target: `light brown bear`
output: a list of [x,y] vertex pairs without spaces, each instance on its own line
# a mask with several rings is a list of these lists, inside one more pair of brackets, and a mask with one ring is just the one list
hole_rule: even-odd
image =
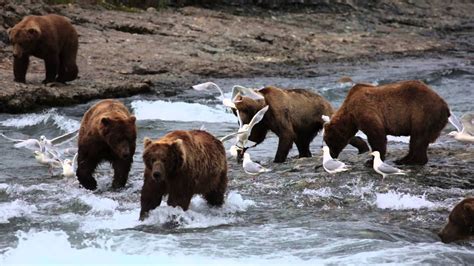
[[225,149],[222,143],[212,135],[202,130],[193,130],[189,131],[174,131],[155,141],[145,137],[143,159],[145,164],[144,181],[141,193],[141,203],[140,220],[144,220],[148,216],[148,212],[160,205],[163,196],[168,194],[168,205],[174,207],[179,206],[186,211],[194,194],[201,194],[211,206],[219,206],[223,204],[228,181],[227,174],[227,165]]
[[12,28],[8,30],[10,41],[13,46],[14,66],[14,81],[26,83],[26,73],[28,68],[30,55],[45,60],[46,77],[42,83],[48,83],[57,81],[62,83],[76,79],[78,74],[78,68],[76,64],[76,59],[78,48],[78,35],[75,29],[69,20],[62,16],[51,14],[43,16],[26,16],[17,24]]
[[325,131],[324,140],[330,149],[331,156],[336,158],[359,129],[367,135],[369,144],[373,151],[379,151],[383,161],[385,159],[387,139],[386,135],[403,136],[410,136],[409,154],[395,162],[399,164],[413,164],[422,165],[427,163],[427,149],[429,144],[435,141],[447,123],[450,112],[447,104],[442,98],[425,84],[419,81],[404,81],[385,85],[375,86],[364,84],[357,84],[351,88],[342,105],[332,117],[330,122],[325,125]]
[[456,205],[451,212],[448,219],[448,223],[444,227],[438,234],[441,239],[443,243],[449,243],[454,241],[468,239],[474,236],[474,198],[466,198]]
[[[253,127],[249,140],[258,144],[263,142],[269,130],[275,133],[279,138],[278,146],[274,162],[280,163],[285,161],[294,142],[298,149],[299,157],[311,157],[310,144],[317,134],[323,127],[324,122],[321,117],[322,115],[331,116],[334,110],[329,102],[320,95],[303,89],[292,89],[284,90],[271,86],[269,86],[257,91],[265,98],[260,100],[255,100],[248,97],[236,96],[235,105],[244,124],[249,123],[252,118],[259,110],[268,105],[269,109],[265,114],[262,120]],[[354,137],[350,139],[350,144],[358,148],[360,154],[369,150],[367,145],[360,137]]]
[[92,176],[98,164],[103,161],[109,161],[112,165],[114,172],[112,188],[117,189],[125,186],[131,166],[136,147],[136,127],[135,123],[136,119],[120,101],[109,99],[98,102],[94,105],[85,113],[81,123],[78,139],[78,166],[76,174],[81,185],[87,189],[92,190],[96,189],[97,185],[96,181]]

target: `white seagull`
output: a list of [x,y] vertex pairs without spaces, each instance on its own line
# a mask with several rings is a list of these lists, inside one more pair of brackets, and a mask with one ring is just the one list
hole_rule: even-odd
[[62,161],[62,174],[63,176],[68,178],[71,177],[75,177],[76,173],[77,165],[77,158],[78,154],[77,152],[74,156],[72,162],[70,159],[66,159]]
[[[263,118],[265,114],[268,110],[270,106],[267,105],[256,113],[249,123],[250,124],[243,124],[238,110],[237,109],[237,114],[239,122],[239,128],[238,132],[227,135],[222,138],[221,137],[221,142],[223,142],[233,137],[233,136],[237,136],[237,141],[235,145],[240,148],[245,148],[251,146],[255,144],[254,142],[248,140],[249,137],[254,126],[260,122]],[[247,147],[247,144],[251,144],[249,145]]]
[[241,150],[243,150],[235,145],[233,145],[227,150],[227,154],[231,156],[233,158],[237,158],[238,156],[239,151]]
[[57,148],[56,146],[67,143],[73,139],[78,136],[77,131],[70,132],[60,136],[50,139],[46,138],[43,134],[39,139],[25,139],[27,140],[19,139],[15,139],[8,137],[2,133],[0,133],[0,136],[10,141],[15,142],[14,147],[17,148],[24,148],[39,152],[44,153],[48,150],[57,153]]
[[243,156],[243,166],[245,173],[256,176],[262,173],[268,172],[272,171],[270,169],[266,168],[261,165],[257,163],[252,161],[249,153],[245,152]]
[[264,97],[260,94],[256,92],[252,89],[248,88],[238,85],[233,86],[232,91],[232,95],[230,99],[229,98],[225,98],[224,93],[220,87],[216,84],[212,82],[207,82],[203,83],[192,86],[192,88],[198,91],[206,91],[210,89],[212,87],[216,88],[220,93],[220,96],[222,100],[223,105],[232,108],[236,108],[234,101],[238,94],[249,97],[253,99],[263,99]]
[[451,131],[448,135],[453,137],[457,140],[466,143],[474,143],[474,114],[466,114],[461,117],[461,122],[452,112],[450,116],[448,119],[451,124],[458,130],[456,131]]
[[323,167],[325,171],[331,174],[332,174],[349,170],[346,164],[336,159],[333,159],[330,154],[330,151],[328,146],[323,146],[322,151],[323,149]]
[[392,166],[385,163],[381,160],[379,151],[373,151],[370,155],[374,156],[373,167],[374,170],[378,173],[382,175],[382,179],[389,175],[405,175],[407,174],[403,171],[397,168]]

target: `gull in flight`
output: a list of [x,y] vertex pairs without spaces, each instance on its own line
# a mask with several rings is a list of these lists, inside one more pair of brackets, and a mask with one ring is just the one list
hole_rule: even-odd
[[457,140],[466,143],[474,143],[474,114],[471,113],[463,115],[461,118],[461,122],[452,112],[450,116],[448,119],[451,124],[457,129],[457,131],[453,131],[448,134],[448,135],[453,137]]
[[15,142],[14,147],[17,148],[24,148],[45,153],[46,150],[55,151],[57,146],[68,142],[77,137],[77,129],[76,131],[70,132],[60,136],[50,139],[46,138],[43,134],[39,139],[15,139],[8,137],[2,133],[0,133],[0,136],[12,142]]
[[65,177],[73,177],[75,176],[75,172],[77,168],[77,159],[78,153],[75,153],[73,159],[62,159],[58,156],[56,154],[48,152],[52,159],[48,162],[52,168],[61,168],[62,170],[62,175]]
[[382,175],[382,179],[389,175],[405,175],[407,174],[403,171],[397,168],[392,166],[385,163],[381,160],[379,151],[373,151],[370,155],[374,156],[373,167],[374,170],[378,173]]
[[349,170],[346,165],[346,164],[336,159],[333,159],[330,154],[330,151],[328,146],[323,146],[322,151],[323,149],[323,167],[325,171],[331,174],[332,174]]
[[238,94],[239,95],[246,96],[256,100],[265,98],[262,95],[256,92],[252,89],[248,88],[238,85],[233,86],[232,91],[232,95],[230,99],[229,98],[225,98],[224,93],[220,87],[216,84],[212,82],[206,82],[204,83],[203,83],[192,86],[192,88],[198,91],[206,91],[210,89],[212,87],[216,88],[220,93],[220,96],[222,100],[223,105],[232,108],[236,109],[235,103],[234,102]]
[[[221,142],[224,142],[234,136],[237,136],[237,141],[235,145],[239,148],[247,148],[251,146],[256,144],[248,139],[254,126],[260,122],[263,118],[265,114],[268,110],[270,106],[267,105],[256,113],[249,123],[250,124],[243,124],[238,109],[236,113],[237,113],[238,118],[239,122],[239,129],[236,133],[232,133],[221,138]],[[249,145],[247,147],[247,144],[251,144]]]
[[266,168],[261,165],[257,163],[252,161],[249,153],[245,152],[243,156],[243,166],[245,173],[256,176],[262,173],[268,172],[272,171],[270,169]]

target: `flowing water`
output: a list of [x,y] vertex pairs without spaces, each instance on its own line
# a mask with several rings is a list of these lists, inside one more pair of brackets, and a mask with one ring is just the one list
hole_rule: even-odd
[[[189,91],[182,95],[167,99],[159,99],[148,94],[122,99],[138,118],[138,145],[128,184],[120,191],[110,190],[112,171],[107,163],[97,170],[98,191],[90,192],[80,187],[77,180],[60,177],[35,161],[30,150],[14,149],[11,143],[0,138],[0,264],[106,263],[201,264],[215,263],[222,265],[314,264],[425,263],[445,265],[474,263],[474,244],[467,242],[446,245],[440,242],[436,233],[444,224],[451,208],[464,197],[474,195],[474,145],[466,146],[446,136],[452,127],[447,125],[438,141],[430,146],[428,165],[421,167],[402,167],[409,175],[388,177],[384,180],[370,168],[362,166],[369,155],[360,155],[351,147],[346,148],[339,158],[351,166],[351,171],[334,175],[326,174],[322,168],[321,137],[317,137],[312,144],[313,158],[297,159],[296,147],[291,151],[289,160],[283,164],[273,164],[272,160],[276,150],[277,138],[270,134],[265,142],[250,151],[253,159],[273,170],[255,178],[246,175],[237,161],[229,160],[229,187],[224,207],[211,209],[200,196],[194,197],[188,212],[167,206],[164,202],[143,222],[138,221],[140,191],[143,180],[142,146],[145,135],[156,139],[171,130],[204,128],[216,136],[222,136],[237,130],[236,118],[219,104],[216,94]],[[321,93],[336,106],[340,105],[350,87],[334,83],[342,75],[352,76],[354,80],[381,84],[404,79],[421,79],[434,88],[448,103],[456,115],[473,111],[474,67],[470,58],[461,57],[390,60],[354,66],[335,65],[331,72],[314,78],[263,78],[214,80],[228,92],[233,84],[257,87],[268,84],[286,87],[303,87]],[[78,128],[82,115],[92,103],[45,110],[41,112],[19,115],[0,114],[0,131],[15,138],[37,137],[43,134],[52,137]],[[387,158],[390,163],[407,152],[407,138],[390,138]]]

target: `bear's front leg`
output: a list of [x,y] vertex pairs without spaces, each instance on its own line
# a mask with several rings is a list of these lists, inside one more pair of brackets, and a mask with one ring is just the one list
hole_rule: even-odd
[[170,192],[169,194],[167,203],[168,205],[173,207],[180,206],[183,210],[184,211],[188,210],[190,203],[191,200],[193,195],[187,195],[186,193],[182,193]]
[[78,158],[78,167],[76,171],[76,175],[78,178],[79,183],[85,188],[90,190],[94,190],[97,188],[97,184],[96,180],[92,176],[99,162],[96,158],[92,158],[88,156],[84,155],[79,151]]
[[54,82],[56,81],[56,77],[58,73],[59,65],[59,59],[57,55],[51,55],[44,59],[45,62],[46,76],[42,83],[45,84],[49,83]]
[[29,64],[29,56],[25,56],[21,57],[14,57],[13,67],[14,71],[14,81],[17,82],[26,83],[26,75]]
[[142,221],[148,217],[149,211],[154,209],[161,204],[162,197],[166,191],[166,184],[163,182],[158,183],[157,181],[150,179],[145,178],[144,184],[141,191],[141,207],[139,220]]
[[290,136],[284,135],[283,135],[279,137],[279,141],[276,155],[275,156],[274,162],[277,163],[283,163],[286,159],[290,150],[291,149],[293,144],[293,140]]
[[[384,130],[372,128],[371,131],[363,131],[367,136],[369,144],[373,152],[374,151],[379,151],[380,155],[382,161],[386,160],[385,159],[387,140]],[[368,167],[373,167],[373,156],[372,158],[366,161],[365,166]]]
[[112,164],[114,171],[114,175],[112,184],[112,188],[115,189],[121,188],[125,186],[126,184],[133,160],[132,158],[128,159],[117,159],[112,162]]
[[351,138],[349,144],[352,146],[357,148],[358,149],[358,153],[361,154],[369,151],[370,150],[369,147],[365,141],[361,138],[357,136],[355,136]]

